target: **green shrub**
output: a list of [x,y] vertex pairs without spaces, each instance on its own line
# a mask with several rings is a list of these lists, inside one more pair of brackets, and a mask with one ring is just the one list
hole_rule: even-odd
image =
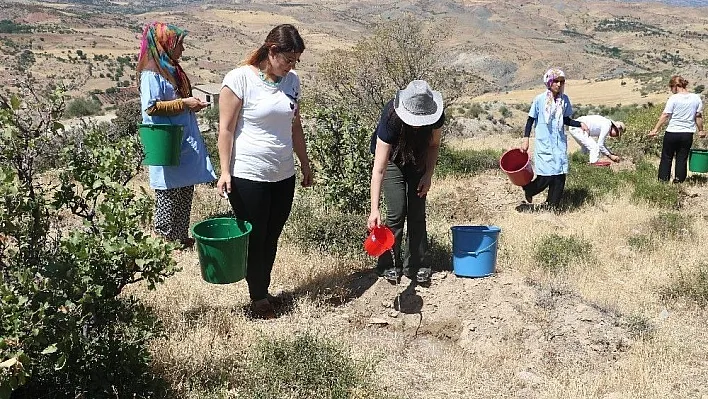
[[356,113],[342,108],[325,108],[316,106],[312,111],[314,124],[307,132],[307,138],[310,156],[312,160],[318,185],[323,188],[325,202],[334,206],[341,211],[347,213],[362,213],[369,210],[370,204],[370,179],[373,162],[373,156],[370,152],[370,143],[373,127],[364,125]]
[[650,163],[642,160],[635,164],[635,171],[624,171],[620,172],[620,177],[633,185],[632,199],[641,202],[645,202],[663,208],[671,208],[675,209],[680,208],[680,189],[678,185],[662,182],[657,179],[658,172],[656,167]]
[[677,299],[682,298],[694,302],[703,308],[708,307],[708,264],[702,262],[695,271],[687,272],[683,269],[679,268],[677,273],[673,278],[671,283],[663,287],[660,291],[662,298],[667,299]]
[[[122,294],[124,287],[143,280],[149,289],[177,270],[170,253],[174,247],[144,231],[152,215],[152,200],[143,192],[137,194],[125,186],[138,168],[126,160],[135,159],[133,137],[112,140],[104,130],[89,129],[75,142],[70,142],[57,153],[51,145],[55,136],[62,134],[62,126],[55,121],[61,114],[61,92],[57,90],[31,99],[40,103],[23,106],[18,98],[0,99],[9,106],[0,111],[0,137],[5,145],[0,148],[0,278],[0,365],[0,399],[12,398],[136,397],[147,398],[161,395],[149,368],[148,341],[161,331],[148,309]],[[64,167],[50,176],[39,176],[34,167],[38,149],[46,149]]]
[[475,119],[479,118],[480,115],[485,114],[487,113],[479,103],[472,103],[468,106],[470,107],[465,111],[464,116],[467,118]]
[[499,168],[499,160],[501,157],[501,151],[488,149],[482,150],[457,150],[452,148],[443,142],[440,148],[438,162],[435,171],[436,175],[440,177],[451,175],[455,176],[462,175],[473,175],[487,170],[491,170]]
[[90,98],[78,98],[69,102],[66,108],[65,116],[72,118],[77,117],[83,117],[88,116],[95,115],[99,113],[101,109],[101,104],[98,102]]
[[373,398],[385,397],[373,384],[371,377],[374,371],[374,364],[354,359],[346,348],[337,342],[317,336],[311,333],[299,333],[291,338],[262,339],[253,352],[253,356],[244,371],[245,379],[244,397],[267,399],[307,398],[312,399],[344,399],[360,397]]
[[623,121],[626,125],[627,129],[619,139],[611,139],[608,144],[612,147],[613,151],[624,157],[630,157],[637,161],[639,161],[648,155],[653,156],[659,156],[661,151],[662,141],[661,136],[654,138],[647,137],[647,133],[652,130],[663,110],[663,104],[659,104],[655,105],[651,104],[643,107],[637,107],[631,110],[627,110],[626,117]]
[[[293,204],[292,211],[284,232],[284,238],[293,243],[304,253],[319,252],[335,256],[354,258],[363,257],[363,242],[366,235],[366,216],[362,214],[343,213],[335,209],[328,208],[319,204],[313,204],[305,198],[301,198]],[[313,197],[319,194],[312,192]]]
[[591,261],[592,246],[590,242],[579,237],[571,236],[566,237],[556,234],[552,234],[542,238],[535,251],[533,257],[536,263],[543,269],[552,273],[557,273],[565,270],[575,263],[583,261]]
[[617,192],[623,183],[620,176],[612,171],[610,168],[604,168],[593,166],[588,164],[589,160],[588,155],[578,151],[571,154],[570,161],[571,173],[568,174],[566,186],[568,190],[573,190],[585,192],[588,197],[583,201],[586,203],[592,203],[603,196],[613,192]]

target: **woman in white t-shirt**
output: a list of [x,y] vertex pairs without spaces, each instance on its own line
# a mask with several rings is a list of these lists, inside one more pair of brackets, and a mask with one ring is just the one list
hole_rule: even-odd
[[293,69],[306,46],[295,27],[285,23],[272,29],[261,46],[250,54],[241,66],[227,73],[223,81],[219,101],[219,148],[221,175],[216,186],[219,193],[228,197],[236,217],[252,224],[248,247],[247,278],[253,313],[256,317],[270,319],[276,316],[268,290],[279,237],[291,210],[295,186],[294,152],[300,161],[303,187],[311,186],[312,176],[298,106],[300,95],[300,79]]
[[674,75],[670,80],[669,86],[673,94],[668,100],[663,112],[655,126],[649,134],[650,137],[656,137],[660,128],[668,119],[668,125],[663,140],[661,157],[658,174],[658,180],[669,182],[671,172],[671,165],[674,158],[676,159],[674,171],[674,183],[682,183],[687,177],[687,162],[693,139],[694,132],[698,131],[700,137],[705,137],[702,114],[703,104],[699,95],[694,93],[689,93],[687,89],[688,81],[679,75]]

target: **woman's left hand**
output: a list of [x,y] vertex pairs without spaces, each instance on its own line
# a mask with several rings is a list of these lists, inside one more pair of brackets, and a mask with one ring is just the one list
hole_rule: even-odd
[[417,195],[421,198],[425,197],[427,194],[431,186],[431,177],[430,175],[426,173],[421,179],[418,185],[417,190]]
[[312,186],[313,182],[312,172],[310,166],[309,161],[306,163],[301,165],[302,177],[302,181],[301,183],[302,187],[308,187]]

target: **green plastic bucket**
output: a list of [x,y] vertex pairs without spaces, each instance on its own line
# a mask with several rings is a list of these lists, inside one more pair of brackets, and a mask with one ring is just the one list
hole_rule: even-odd
[[183,138],[183,128],[181,125],[161,124],[139,124],[139,133],[145,157],[143,161],[143,165],[163,166],[177,166],[180,162],[181,147]]
[[196,243],[202,278],[207,282],[217,284],[227,284],[242,280],[246,275],[246,267],[248,248],[248,238],[253,226],[248,222],[232,218],[213,218],[199,222],[192,226],[191,231]]
[[689,156],[689,170],[692,172],[703,173],[708,172],[708,150],[704,149],[691,149]]

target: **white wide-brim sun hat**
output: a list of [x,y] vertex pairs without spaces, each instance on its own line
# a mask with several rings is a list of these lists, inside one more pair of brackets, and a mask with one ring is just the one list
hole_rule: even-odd
[[443,112],[443,100],[440,92],[431,90],[428,84],[423,80],[414,80],[409,83],[406,88],[397,92],[394,102],[394,110],[401,120],[408,125],[417,127],[431,125],[437,122],[440,118]]

